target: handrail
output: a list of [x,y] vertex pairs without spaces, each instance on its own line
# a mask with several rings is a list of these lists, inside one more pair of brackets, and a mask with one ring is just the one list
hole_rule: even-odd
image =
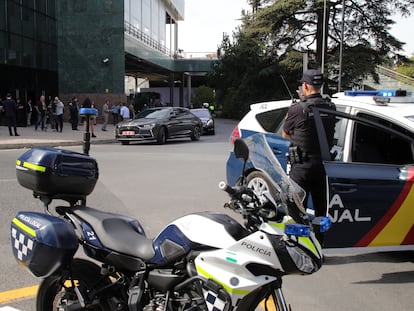
[[169,49],[153,38],[128,22],[129,21],[124,21],[124,31],[149,46],[157,50],[170,57],[174,56],[171,51],[170,49]]
[[378,65],[377,66],[377,72],[384,75],[403,83],[406,84],[414,86],[414,78],[409,77],[405,75],[399,73],[391,69]]

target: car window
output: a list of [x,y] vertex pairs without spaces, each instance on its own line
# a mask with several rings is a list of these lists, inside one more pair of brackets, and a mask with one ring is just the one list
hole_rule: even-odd
[[190,111],[194,114],[199,117],[209,118],[210,116],[210,114],[208,110],[206,109],[202,109],[204,110],[198,110]]
[[168,110],[164,109],[148,109],[144,110],[138,114],[137,114],[135,118],[138,119],[144,118],[147,119],[158,119],[165,118]]
[[[346,131],[348,120],[347,118],[341,118],[337,117],[336,119],[334,137],[333,148],[332,146],[331,153],[332,155],[334,160],[339,161],[343,161],[343,151],[345,143]],[[346,111],[346,107],[338,107],[337,105],[336,110],[339,111],[344,112]]]
[[[400,165],[413,163],[413,146],[411,141],[387,131],[372,127],[368,125],[359,123],[357,122],[354,127],[354,131],[352,137],[352,144],[351,148],[352,160],[354,162],[379,163]],[[363,113],[360,113],[356,116],[376,122],[386,127],[397,131],[411,138],[412,134],[400,126],[387,120],[374,116]]]
[[257,122],[262,126],[264,130],[268,132],[277,134],[277,135],[281,136],[282,132],[283,122],[286,116],[287,110],[288,112],[288,107],[284,107],[286,108],[282,108],[268,111],[256,114],[256,118]]

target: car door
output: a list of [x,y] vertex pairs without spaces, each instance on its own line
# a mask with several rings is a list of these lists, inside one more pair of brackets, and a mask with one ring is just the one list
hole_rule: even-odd
[[[407,132],[397,125],[387,121],[370,118],[362,115],[354,116],[339,111],[334,113],[337,117],[337,128],[345,125],[346,131],[338,136],[342,141],[342,147],[339,139],[335,140],[338,145],[329,151],[321,120],[317,112],[315,115],[328,183],[329,193],[328,213],[333,222],[333,227],[326,233],[325,247],[353,247],[414,245],[414,192],[413,183],[414,179],[413,140],[412,133]],[[331,153],[333,149],[338,152],[333,159]]]
[[174,111],[176,115],[177,127],[177,129],[176,134],[181,136],[186,135],[190,132],[193,126],[191,119],[190,120],[189,115],[185,109],[181,108],[174,108]]
[[173,137],[177,135],[178,132],[179,134],[180,128],[180,123],[177,116],[176,109],[170,109],[168,116],[168,121],[167,119],[168,127],[168,135],[169,137]]

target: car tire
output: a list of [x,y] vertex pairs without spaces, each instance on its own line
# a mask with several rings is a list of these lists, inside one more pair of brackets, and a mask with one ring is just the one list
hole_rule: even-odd
[[190,137],[192,141],[198,141],[200,139],[201,133],[201,128],[199,126],[195,126],[193,129]]
[[247,176],[246,181],[247,186],[253,190],[259,198],[261,198],[263,194],[263,192],[268,191],[273,198],[276,198],[276,195],[274,187],[271,187],[272,183],[266,175],[259,171],[254,171]]
[[161,127],[159,130],[157,137],[157,143],[160,145],[162,145],[166,143],[166,131],[164,127]]
[[129,141],[121,141],[121,144],[124,145],[129,145]]

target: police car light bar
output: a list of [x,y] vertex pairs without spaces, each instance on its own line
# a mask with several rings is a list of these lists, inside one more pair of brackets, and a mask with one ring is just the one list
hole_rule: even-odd
[[394,97],[407,96],[407,91],[405,90],[373,90],[359,91],[361,90],[355,91],[350,90],[348,91],[344,91],[346,97],[347,96],[377,96],[390,97]]

